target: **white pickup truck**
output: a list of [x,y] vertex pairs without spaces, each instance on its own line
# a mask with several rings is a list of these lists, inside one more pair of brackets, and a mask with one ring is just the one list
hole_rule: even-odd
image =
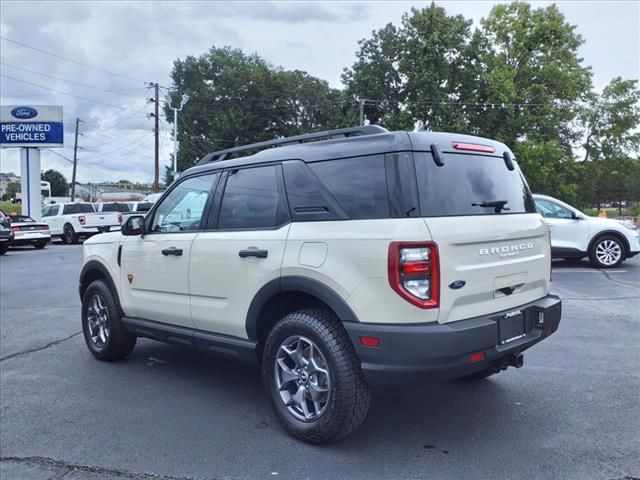
[[64,204],[55,204],[47,206],[43,208],[42,220],[49,225],[52,238],[59,237],[65,244],[74,244],[78,242],[81,237],[88,237],[95,234],[120,229],[122,220],[120,212],[95,212],[91,203],[66,203]]

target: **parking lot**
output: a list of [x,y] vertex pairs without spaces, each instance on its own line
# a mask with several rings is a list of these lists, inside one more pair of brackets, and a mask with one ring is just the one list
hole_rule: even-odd
[[261,478],[330,479],[454,479],[469,478],[514,479],[616,479],[640,477],[640,257],[607,272],[591,269],[586,261],[578,265],[554,262],[553,291],[564,299],[562,323],[557,333],[525,354],[525,368],[509,370],[487,380],[473,383],[454,381],[409,391],[397,390],[375,392],[368,418],[362,428],[345,440],[328,446],[312,446],[294,440],[281,429],[267,404],[258,370],[183,349],[142,339],[128,360],[112,364],[95,361],[85,346],[81,332],[77,280],[81,263],[81,246],[51,245],[44,250],[14,249],[1,259],[0,382],[1,479],[257,479]]

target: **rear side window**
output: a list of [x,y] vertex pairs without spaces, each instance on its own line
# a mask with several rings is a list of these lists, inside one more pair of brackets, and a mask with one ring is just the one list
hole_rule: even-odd
[[130,206],[124,203],[111,203],[109,204],[103,204],[102,209],[103,212],[120,212],[125,213],[130,212]]
[[366,219],[389,218],[390,212],[385,169],[384,155],[368,156],[311,163],[307,164],[315,174],[332,194],[347,214],[350,219]]
[[71,214],[92,213],[94,212],[93,206],[88,203],[76,203],[74,204],[65,204],[63,210],[63,215]]
[[272,228],[282,225],[288,221],[289,217],[283,191],[278,177],[280,166],[267,166],[230,171],[227,178],[226,185],[221,203],[218,228],[223,229],[243,229]]
[[[441,216],[485,215],[531,213],[537,212],[530,191],[518,169],[508,170],[502,157],[447,153],[443,155],[445,164],[440,167],[436,165],[430,153],[422,152],[415,152],[416,175],[422,216],[430,217]],[[503,208],[496,212],[495,202],[505,202]]]

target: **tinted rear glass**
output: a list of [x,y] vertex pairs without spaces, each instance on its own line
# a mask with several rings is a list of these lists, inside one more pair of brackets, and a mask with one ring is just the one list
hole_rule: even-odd
[[153,204],[151,203],[139,203],[137,206],[137,207],[136,211],[141,212],[145,212],[150,210]]
[[350,219],[365,219],[390,218],[390,212],[384,158],[383,154],[372,156],[333,160],[307,164],[332,194],[348,215]]
[[63,215],[69,214],[92,213],[94,212],[93,206],[88,203],[78,203],[74,204],[64,204]]
[[130,212],[130,208],[127,204],[123,203],[114,203],[110,204],[103,204],[102,211],[105,212],[124,212],[122,213]]
[[508,170],[502,157],[496,157],[462,154],[444,153],[444,166],[438,167],[434,162],[430,153],[414,152],[421,211],[424,216],[498,215],[493,206],[484,207],[477,205],[485,202],[506,201],[505,208],[498,214],[536,213],[535,206],[531,194],[518,169]]

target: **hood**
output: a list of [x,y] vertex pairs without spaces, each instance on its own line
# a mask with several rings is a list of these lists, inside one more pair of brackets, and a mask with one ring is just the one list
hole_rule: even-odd
[[114,231],[112,232],[103,233],[91,236],[91,237],[84,241],[84,244],[109,244],[114,243],[122,239],[122,235],[120,231]]
[[597,217],[592,217],[588,217],[589,221],[593,225],[598,226],[604,228],[611,228],[613,229],[622,227],[621,223],[629,223],[630,225],[634,225],[630,222],[623,222],[619,220],[607,218]]

